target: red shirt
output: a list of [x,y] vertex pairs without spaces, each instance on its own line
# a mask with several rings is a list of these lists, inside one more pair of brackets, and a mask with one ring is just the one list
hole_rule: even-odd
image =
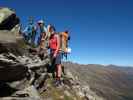
[[58,45],[58,40],[56,39],[58,39],[57,35],[53,34],[55,35],[52,35],[49,42],[50,48],[51,49],[56,50]]

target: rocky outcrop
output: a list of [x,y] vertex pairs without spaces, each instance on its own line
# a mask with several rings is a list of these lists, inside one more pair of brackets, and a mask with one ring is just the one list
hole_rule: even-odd
[[[42,62],[41,59],[37,56],[29,55],[33,57],[32,58],[27,56],[17,56],[11,53],[5,53],[7,54],[1,53],[0,56],[0,84],[5,84],[7,85],[5,89],[5,94],[2,95],[5,96],[15,96],[17,98],[22,96],[26,97],[30,97],[29,98],[25,100],[30,100],[31,96],[33,99],[33,95],[37,93],[39,94],[38,90],[39,91],[41,91],[45,90],[45,86],[44,88],[43,84],[47,78],[47,69],[46,71],[49,62],[48,55]],[[7,86],[10,87],[7,90],[10,88],[11,92],[9,93],[8,94],[6,90]],[[37,99],[34,100],[42,100],[37,98]],[[16,99],[14,100],[18,100],[20,99]],[[13,91],[14,90],[16,91]],[[36,91],[38,92],[35,92]],[[11,95],[8,95],[9,94]]]
[[25,44],[21,35],[19,35],[20,28],[19,25],[19,19],[16,15],[14,11],[8,8],[0,8],[0,89],[4,91],[0,91],[0,99],[7,100],[19,100],[23,99],[28,100],[41,100],[40,96],[39,95],[39,91],[43,91],[45,89],[42,85],[45,81],[47,76],[46,73],[47,70],[46,70],[49,63],[49,57],[47,52],[45,52],[44,58],[43,60],[38,57],[38,55],[31,55],[33,54],[29,53],[28,46]]

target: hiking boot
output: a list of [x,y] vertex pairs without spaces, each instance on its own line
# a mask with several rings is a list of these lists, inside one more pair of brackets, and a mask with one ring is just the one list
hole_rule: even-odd
[[62,81],[60,80],[56,80],[55,83],[56,88],[57,87],[62,86]]
[[60,84],[59,80],[56,80],[55,83],[55,87],[58,87]]

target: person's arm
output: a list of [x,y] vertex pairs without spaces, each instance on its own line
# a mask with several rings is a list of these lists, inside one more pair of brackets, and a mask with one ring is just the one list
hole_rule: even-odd
[[48,36],[48,32],[46,27],[44,26],[45,38],[44,39],[46,40]]
[[27,26],[23,31],[23,33],[27,33],[29,27]]
[[37,26],[35,24],[34,29],[36,33],[37,30]]
[[51,35],[50,30],[50,25],[48,25],[47,28],[47,38],[49,39]]

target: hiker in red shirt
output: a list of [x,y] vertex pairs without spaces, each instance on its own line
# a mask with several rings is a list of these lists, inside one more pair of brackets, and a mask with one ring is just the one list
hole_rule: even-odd
[[55,32],[55,28],[53,26],[54,30],[53,32],[52,30],[51,36],[49,42],[50,52],[52,59],[52,63],[55,63],[51,66],[55,66],[54,67],[56,71],[56,85],[60,85],[61,83],[61,78],[60,80],[62,71],[61,64],[61,60],[62,56],[61,58],[62,54],[61,56],[60,46],[60,42],[59,35]]

